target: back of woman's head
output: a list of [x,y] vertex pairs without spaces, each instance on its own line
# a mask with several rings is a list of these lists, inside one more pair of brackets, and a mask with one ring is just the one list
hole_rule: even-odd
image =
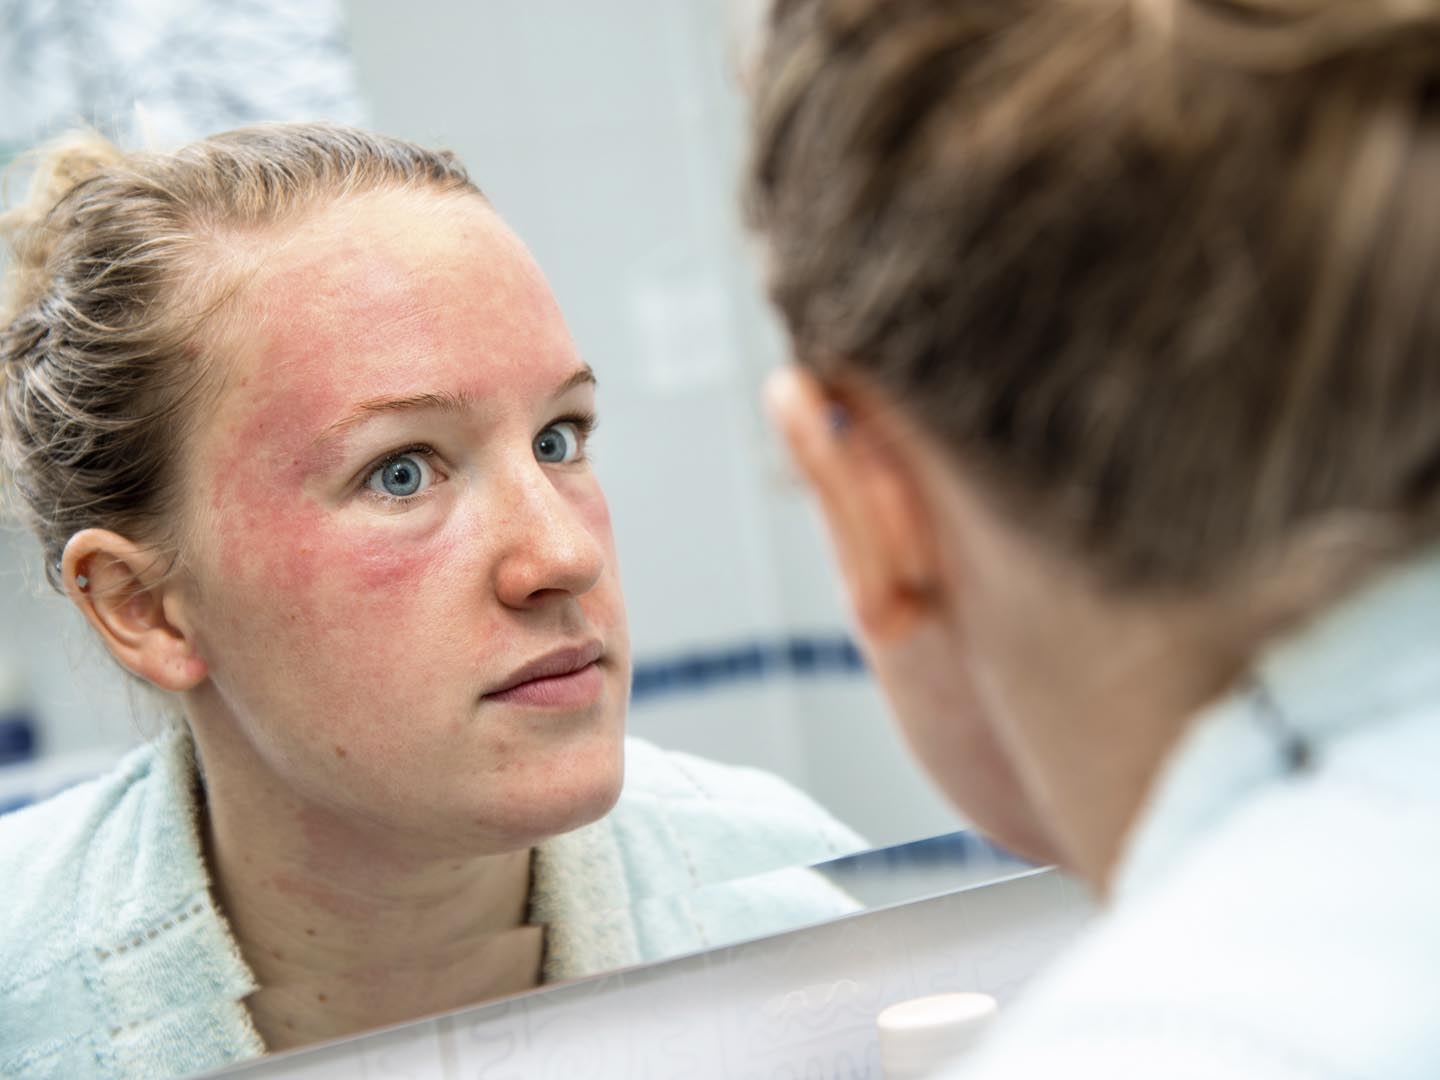
[[749,211],[768,242],[771,289],[801,361],[833,384],[858,376],[901,405],[1013,511],[1085,556],[1114,586],[1192,589],[1326,531],[1394,555],[1440,537],[1440,2],[1361,0],[779,0],[757,78]]
[[447,193],[476,191],[453,156],[342,126],[287,123],[243,129],[206,139],[172,154],[123,154],[96,135],[72,135],[37,153],[28,200],[0,218],[0,228],[11,249],[4,296],[0,298],[0,442],[16,508],[39,536],[51,581],[68,538],[83,528],[102,527],[173,551],[175,527],[174,467],[213,360],[214,324],[262,252],[245,242],[326,202],[381,189],[414,188]]

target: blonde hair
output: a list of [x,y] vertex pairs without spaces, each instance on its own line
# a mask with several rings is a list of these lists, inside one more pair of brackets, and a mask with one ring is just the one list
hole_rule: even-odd
[[1440,537],[1440,3],[1415,0],[778,0],[755,86],[748,212],[767,242],[771,294],[787,325],[799,360],[836,385],[856,375],[887,392],[1033,527],[1083,555],[1116,587],[1190,589],[1210,583],[1329,529],[1390,558]]
[[137,539],[173,545],[174,478],[171,469],[208,367],[209,345],[204,331],[238,283],[223,271],[225,238],[281,224],[320,202],[381,189],[408,188],[479,194],[454,156],[356,129],[328,124],[280,124],[244,128],[200,141],[171,154],[124,154],[94,134],[71,135],[39,152],[27,201],[0,217],[0,230],[12,250],[0,315],[0,445],[16,508],[40,539],[51,584],[68,537],[86,527],[105,527]]

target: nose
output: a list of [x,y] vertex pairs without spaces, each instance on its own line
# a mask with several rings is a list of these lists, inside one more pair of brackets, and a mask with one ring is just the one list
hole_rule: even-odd
[[574,500],[559,488],[549,474],[532,462],[510,485],[504,513],[502,549],[495,570],[497,595],[502,604],[515,609],[535,608],[565,597],[579,597],[593,589],[605,568],[605,550]]

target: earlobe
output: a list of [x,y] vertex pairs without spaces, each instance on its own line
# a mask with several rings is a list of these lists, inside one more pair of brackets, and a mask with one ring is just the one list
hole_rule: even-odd
[[163,560],[153,551],[108,530],[88,529],[75,534],[67,544],[61,563],[62,581],[69,596],[118,662],[132,673],[164,690],[179,692],[192,689],[206,678],[209,670],[196,650],[194,639],[173,613],[173,584],[165,579]]
[[920,481],[910,459],[889,446],[890,432],[879,433],[875,412],[865,401],[836,402],[813,376],[792,366],[772,375],[765,388],[768,405],[797,465],[817,496],[860,628],[875,643],[897,642],[915,632],[920,621],[936,613],[938,572],[932,520],[926,512]]

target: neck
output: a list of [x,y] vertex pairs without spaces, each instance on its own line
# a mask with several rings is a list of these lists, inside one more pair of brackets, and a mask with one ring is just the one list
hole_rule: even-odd
[[1245,668],[1244,658],[1219,649],[1209,650],[1185,629],[1141,619],[1133,625],[1072,624],[1069,648],[1048,651],[1042,664],[1008,670],[998,665],[995,678],[1006,680],[1017,740],[1023,748],[1030,786],[1072,869],[1103,894],[1108,893],[1130,835],[1171,753],[1203,708],[1229,691]]
[[974,642],[977,688],[1002,729],[1025,793],[1048,828],[1061,860],[1102,895],[1108,892],[1130,834],[1168,758],[1201,710],[1233,689],[1246,672],[1268,632],[1258,596],[1227,597],[1219,591],[1201,598],[1120,597],[1098,585],[1075,561],[1049,549],[970,504],[966,515],[967,545],[984,572],[973,572],[958,615],[967,641]]
[[246,1001],[260,1035],[274,1051],[456,1008],[531,987],[539,983],[544,930],[526,924],[530,883],[530,850],[473,856],[434,852],[417,855],[415,847],[362,823],[348,821],[285,790],[275,779],[243,767],[246,757],[234,747],[207,747],[199,726],[196,745],[205,768],[204,836],[217,899],[261,988]]

